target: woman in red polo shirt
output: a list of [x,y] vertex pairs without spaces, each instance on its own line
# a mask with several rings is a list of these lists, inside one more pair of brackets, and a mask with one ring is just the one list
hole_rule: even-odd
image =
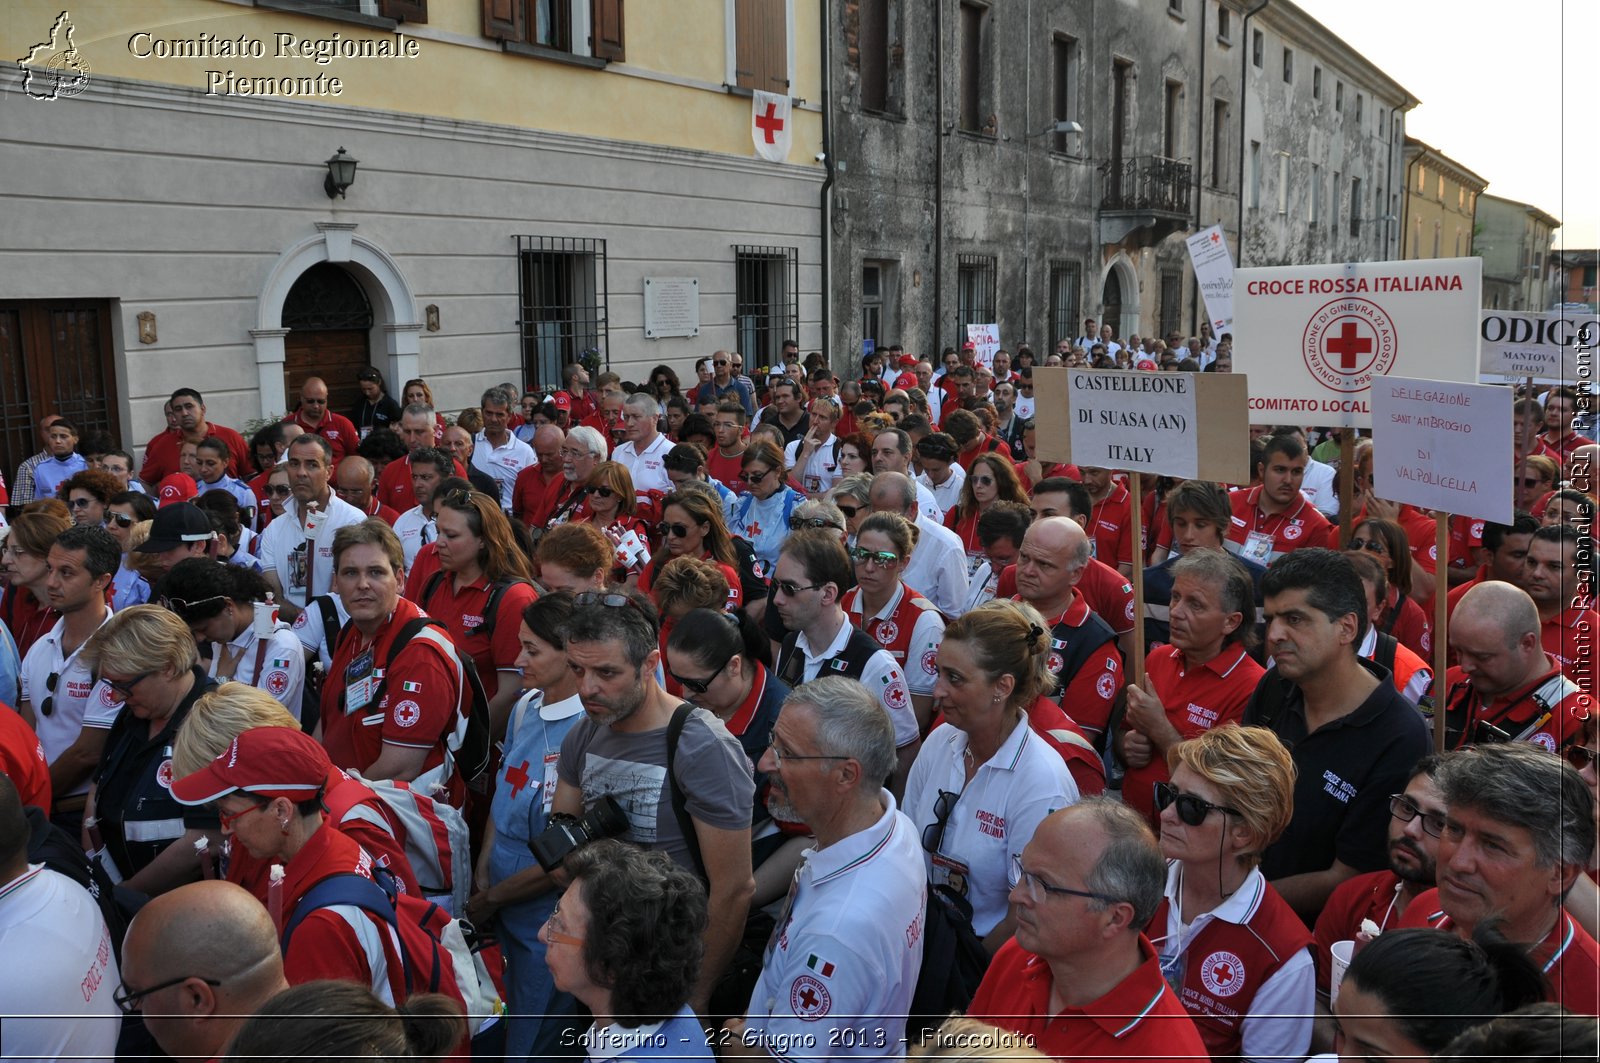
[[[510,522],[494,498],[477,491],[458,491],[444,495],[436,504],[437,552],[440,569],[424,586],[417,602],[428,615],[444,621],[456,646],[473,657],[488,698],[492,733],[502,736],[512,707],[520,693],[520,672],[515,663],[521,651],[518,635],[522,610],[537,597],[532,585],[533,572],[529,561],[517,545]],[[487,614],[493,598],[493,617]]]
[[[740,587],[737,556],[726,523],[720,499],[708,493],[691,489],[676,491],[665,498],[662,511],[663,519],[656,529],[661,544],[639,577],[638,590],[649,595],[656,577],[667,563],[679,557],[689,557],[713,561],[723,569],[731,590],[737,595]],[[728,608],[738,608],[743,601],[736,596],[729,604]]]
[[596,465],[586,484],[587,493],[584,508],[573,520],[590,523],[604,532],[617,548],[611,582],[632,589],[637,587],[639,576],[650,555],[649,529],[647,523],[638,517],[635,490],[631,475],[626,467],[614,461],[604,461]]
[[1228,724],[1171,747],[1171,781],[1156,786],[1155,804],[1160,813],[1160,847],[1169,864],[1165,895],[1146,929],[1168,983],[1174,986],[1213,1058],[1302,1058],[1309,1052],[1316,992],[1310,931],[1259,871],[1260,856],[1292,818],[1295,769],[1290,753],[1270,730]]
[[984,555],[978,538],[977,525],[980,515],[999,500],[1019,502],[1027,506],[1029,499],[1010,460],[997,454],[985,453],[974,459],[963,484],[958,502],[946,515],[945,526],[956,532],[961,539],[969,561],[968,570],[969,575]]

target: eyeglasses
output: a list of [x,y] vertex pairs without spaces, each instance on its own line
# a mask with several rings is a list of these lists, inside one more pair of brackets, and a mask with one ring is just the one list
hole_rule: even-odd
[[758,473],[746,472],[741,473],[740,478],[743,482],[750,485],[754,485],[759,483],[772,473],[772,468]]
[[1422,819],[1422,830],[1433,838],[1441,838],[1446,825],[1445,815],[1424,812],[1404,794],[1394,794],[1389,798],[1389,810],[1392,817],[1407,824],[1420,815]]
[[848,519],[854,519],[861,510],[861,506],[848,506],[836,504],[842,514]]
[[656,524],[656,530],[659,536],[670,536],[676,538],[685,538],[689,535],[691,530],[689,526],[679,523],[669,523],[664,521]]
[[267,494],[272,497],[288,497],[291,493],[290,486],[284,485],[268,484],[265,489]]
[[1196,795],[1183,793],[1171,782],[1161,782],[1154,785],[1154,808],[1158,814],[1176,803],[1179,819],[1188,826],[1200,826],[1212,811],[1219,811],[1227,814],[1242,815],[1237,809],[1211,803]]
[[843,530],[827,519],[815,517],[807,518],[791,516],[788,522],[789,530],[796,531],[806,528],[816,529],[831,528],[838,530]]
[[1365,551],[1377,554],[1387,554],[1387,546],[1382,540],[1353,537],[1348,544],[1348,549],[1360,551]]
[[212,604],[226,602],[230,599],[223,595],[219,595],[192,602],[177,598],[160,598],[159,604],[182,617],[186,614]]
[[602,485],[591,488],[591,491],[596,495],[603,498],[610,498],[615,497],[616,493],[609,487]]
[[1024,868],[1019,854],[1013,854],[1011,858],[1012,875],[1015,885],[1019,885],[1026,889],[1032,901],[1037,904],[1043,904],[1050,895],[1071,896],[1100,901],[1107,904],[1118,903],[1118,898],[1102,893],[1080,890],[1052,885],[1044,881],[1039,875]]
[[774,741],[767,747],[774,759],[775,764],[780,768],[788,761],[797,761],[843,760],[852,758],[840,755],[802,755],[784,752]]
[[1545,482],[1542,478],[1535,478],[1523,477],[1519,479],[1521,484],[1524,488],[1534,488]]
[[157,672],[153,670],[138,674],[130,679],[122,680],[113,680],[102,677],[111,691],[124,701],[131,697],[135,687]]
[[890,551],[874,551],[859,547],[855,547],[849,551],[849,555],[855,563],[868,565],[869,567],[886,568],[891,567],[900,561],[899,555]]
[[586,450],[566,448],[561,448],[558,453],[562,459],[577,460],[590,456],[590,452]]
[[223,983],[216,979],[190,975],[177,977],[142,990],[130,989],[125,982],[121,982],[118,989],[113,995],[113,1001],[123,1014],[137,1014],[141,1009],[140,1002],[145,997],[160,990],[178,985],[193,978],[199,980],[212,987],[219,987]]
[[235,830],[234,824],[243,817],[253,812],[263,811],[268,807],[268,803],[257,802],[238,812],[229,814],[221,812],[219,807],[218,812],[220,825],[226,832]]
[[733,654],[723,661],[710,675],[703,679],[692,679],[681,676],[669,670],[668,675],[676,682],[688,691],[698,695],[706,694],[710,686],[726,668],[736,654]]
[[117,513],[110,513],[107,518],[109,522],[114,523],[121,528],[129,528],[138,521],[134,516]]
[[93,498],[75,497],[68,500],[67,505],[72,509],[85,509],[98,501]]
[[586,939],[568,934],[556,929],[560,908],[558,903],[552,910],[546,921],[544,930],[547,941],[551,943],[557,943],[579,948],[585,945]]
[[933,808],[935,820],[924,828],[921,841],[923,848],[930,853],[938,853],[952,812],[960,797],[960,793],[939,789]]
[[53,695],[59,680],[59,673],[52,671],[47,678],[46,686],[48,694],[40,706],[41,716],[50,717],[53,713]]
[[1563,749],[1562,754],[1569,764],[1579,771],[1583,770],[1600,758],[1600,751],[1577,744],[1572,744]]
[[791,598],[795,597],[801,592],[821,588],[827,584],[799,585],[789,580],[774,581],[773,585],[779,593]]
[[974,476],[970,478],[976,484],[980,484],[988,486],[993,486],[996,482],[995,478],[991,476]]

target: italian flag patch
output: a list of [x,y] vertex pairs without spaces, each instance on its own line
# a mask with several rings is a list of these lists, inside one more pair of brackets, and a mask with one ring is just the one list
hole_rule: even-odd
[[815,971],[823,977],[831,977],[835,970],[835,965],[831,962],[825,960],[815,954],[809,954],[807,961],[807,967]]
[[416,693],[421,692],[422,687],[420,683],[407,681],[402,684],[403,691],[411,693]]
[[287,669],[290,665],[290,661],[287,659],[274,658],[272,661],[272,668],[282,668]]

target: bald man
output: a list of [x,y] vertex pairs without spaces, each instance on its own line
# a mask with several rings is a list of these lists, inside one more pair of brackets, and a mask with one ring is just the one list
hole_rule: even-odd
[[1122,660],[1112,628],[1090,608],[1077,586],[1091,558],[1088,534],[1076,521],[1065,517],[1048,517],[1034,522],[1026,533],[1016,561],[1017,598],[1037,608],[1050,626],[1051,649],[1047,664],[1055,680],[1058,703],[1099,747],[1116,692],[1124,685]]
[[352,455],[339,462],[333,476],[335,492],[341,499],[367,516],[380,518],[392,527],[399,516],[398,512],[380,502],[374,494],[376,475],[374,468],[370,461],[358,455]]
[[1540,617],[1535,602],[1525,591],[1507,582],[1489,581],[1472,586],[1460,599],[1449,627],[1449,642],[1460,663],[1446,672],[1447,749],[1487,741],[1529,741],[1553,753],[1574,736],[1591,707],[1589,697],[1562,673],[1561,663],[1547,653],[1542,646]]
[[329,409],[329,394],[327,386],[321,378],[315,376],[306,378],[301,388],[299,409],[283,419],[294,422],[306,431],[322,435],[332,447],[335,465],[342,463],[346,457],[355,453],[361,441],[354,425],[347,417]]
[[531,445],[535,453],[536,463],[521,470],[514,484],[512,495],[512,516],[531,527],[544,528],[560,500],[565,481],[560,451],[566,437],[564,430],[553,424],[545,424],[536,429],[532,437]]
[[130,991],[144,991],[129,1003],[143,1011],[145,1025],[160,1047],[173,1058],[219,1058],[241,1023],[268,1000],[287,988],[277,936],[269,912],[247,890],[223,880],[191,883],[154,898],[142,908],[130,926],[123,947],[122,981]]

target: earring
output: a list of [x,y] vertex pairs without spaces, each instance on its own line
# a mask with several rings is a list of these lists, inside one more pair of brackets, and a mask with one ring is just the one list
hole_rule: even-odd
[[287,837],[289,833],[287,826],[287,820],[282,820],[280,823],[280,830],[283,836]]

